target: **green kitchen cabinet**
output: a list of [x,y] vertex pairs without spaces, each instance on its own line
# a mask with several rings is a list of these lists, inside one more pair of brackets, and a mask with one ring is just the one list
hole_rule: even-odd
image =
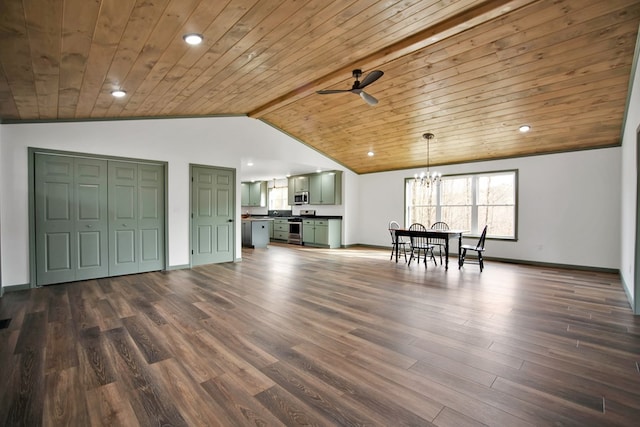
[[255,182],[241,182],[241,206],[252,207],[266,207],[267,189],[267,181],[257,181]]
[[332,205],[341,204],[342,176],[342,172],[338,171],[330,171],[309,175],[309,204],[318,205]]
[[289,177],[288,182],[288,202],[291,206],[295,205],[294,197],[295,193],[305,192],[309,191],[309,175],[301,175],[297,176]]
[[298,192],[309,191],[309,177],[306,175],[302,175],[300,176],[290,177],[288,181],[294,192]]
[[339,248],[341,245],[341,219],[307,219],[303,221],[303,227],[302,240],[304,245],[334,248]]
[[272,239],[274,240],[287,241],[289,233],[289,223],[287,219],[273,219],[273,235]]

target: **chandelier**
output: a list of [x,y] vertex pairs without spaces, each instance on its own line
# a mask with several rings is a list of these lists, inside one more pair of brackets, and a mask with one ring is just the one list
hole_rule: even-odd
[[422,135],[423,139],[427,139],[427,169],[426,174],[424,171],[419,174],[415,174],[414,177],[415,182],[420,184],[429,188],[432,184],[435,185],[440,182],[442,174],[439,172],[430,173],[430,140],[436,137],[433,133],[427,132]]

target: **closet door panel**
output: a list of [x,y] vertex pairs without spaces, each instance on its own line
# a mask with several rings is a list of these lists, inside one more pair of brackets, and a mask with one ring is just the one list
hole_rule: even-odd
[[161,165],[139,164],[138,169],[138,229],[139,246],[140,250],[139,267],[139,272],[159,270],[164,269],[164,225],[165,221],[164,214],[164,173]]
[[34,201],[35,207],[36,261],[36,281],[38,285],[43,285],[75,280],[76,258],[74,235],[75,224],[73,216],[74,194],[74,159],[61,156],[36,154],[35,159],[35,197]]
[[84,280],[93,278],[104,277],[108,275],[108,218],[107,161],[98,159],[74,158],[75,203],[74,207],[75,219],[75,244],[77,245],[76,280]]
[[138,195],[137,186],[137,163],[109,161],[108,169],[109,189],[109,275],[113,276],[127,274],[131,274],[139,272],[138,258],[139,250],[137,235],[138,226],[137,215],[137,201]]

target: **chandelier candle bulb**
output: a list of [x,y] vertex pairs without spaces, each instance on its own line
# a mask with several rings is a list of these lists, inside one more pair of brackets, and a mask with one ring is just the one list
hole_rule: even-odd
[[416,174],[414,175],[414,179],[420,183],[428,188],[433,184],[434,185],[440,182],[442,174],[437,172],[430,173],[430,140],[436,137],[433,133],[428,132],[423,134],[422,137],[427,140],[427,169],[426,173],[421,171],[420,175]]

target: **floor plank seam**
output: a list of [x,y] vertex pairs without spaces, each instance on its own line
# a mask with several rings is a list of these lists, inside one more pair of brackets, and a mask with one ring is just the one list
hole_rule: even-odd
[[[33,419],[36,425],[100,425],[100,417],[108,415],[115,424],[142,425],[150,423],[152,415],[169,419],[167,410],[175,411],[177,424],[204,425],[248,425],[258,419],[269,425],[320,425],[357,420],[376,425],[414,425],[419,418],[437,425],[632,425],[640,416],[637,398],[640,394],[640,320],[619,305],[624,292],[618,282],[603,284],[582,272],[545,271],[555,281],[541,279],[541,269],[492,263],[479,284],[473,275],[430,268],[398,274],[383,261],[380,252],[359,250],[320,252],[275,246],[266,253],[250,253],[241,264],[212,265],[162,274],[153,273],[66,284],[6,295],[0,302],[0,319],[12,318],[10,328],[0,331],[0,373],[0,382],[12,378],[0,397],[0,426],[12,410],[19,419]],[[46,387],[23,407],[18,401],[22,377],[34,392],[43,380],[30,365],[46,373]],[[37,348],[42,341],[47,345],[31,363],[27,354],[15,358],[12,353]],[[327,400],[327,407],[314,400],[307,391]],[[84,403],[78,387],[89,390]],[[71,402],[78,403],[72,411],[61,407]],[[143,410],[138,420],[132,407]],[[329,264],[331,273],[319,274]],[[576,282],[586,283],[576,293]]]

